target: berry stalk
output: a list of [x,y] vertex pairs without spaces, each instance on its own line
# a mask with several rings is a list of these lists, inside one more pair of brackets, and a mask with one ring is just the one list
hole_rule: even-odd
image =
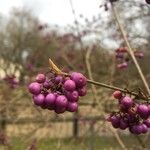
[[[102,83],[88,79],[87,78],[87,83],[93,84],[99,86],[113,90],[118,90],[124,93],[125,93],[135,96],[137,98],[145,100],[150,100],[150,97],[147,97],[139,93],[134,92],[124,89],[110,85],[108,85],[104,83]],[[65,75],[66,76],[70,76],[70,75],[61,71],[51,59],[49,59],[49,63],[51,68],[52,68],[54,72],[58,73],[57,71],[59,70],[59,74]]]

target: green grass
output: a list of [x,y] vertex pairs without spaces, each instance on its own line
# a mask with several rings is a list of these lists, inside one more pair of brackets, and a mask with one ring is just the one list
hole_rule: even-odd
[[[80,138],[76,139],[72,138],[56,139],[47,138],[39,140],[37,143],[37,146],[38,150],[91,150],[90,147],[91,147],[95,148],[92,150],[121,150],[121,148],[117,141],[114,137],[106,137],[102,136],[104,137],[84,138]],[[13,138],[11,139],[10,140],[10,148],[7,148],[7,150],[26,150],[31,141],[26,141],[28,142],[23,141],[19,138]],[[131,146],[139,145],[138,141],[134,138],[131,135],[130,137],[124,136],[122,138],[126,146],[131,148]],[[1,146],[0,149],[1,150]]]

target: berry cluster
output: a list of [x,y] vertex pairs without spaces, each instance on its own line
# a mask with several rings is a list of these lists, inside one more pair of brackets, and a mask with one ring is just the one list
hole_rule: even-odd
[[112,126],[115,128],[119,128],[123,130],[127,129],[128,128],[131,133],[139,135],[138,134],[146,133],[148,132],[148,128],[150,128],[150,105],[147,103],[140,104],[134,101],[133,100],[131,97],[123,95],[120,91],[116,91],[113,93],[114,99],[115,97],[118,101],[119,105],[119,110],[118,112],[114,112],[109,116],[107,120],[111,122]]
[[16,77],[15,75],[6,75],[3,79],[8,85],[10,88],[14,89],[18,86],[19,82]]
[[[127,68],[130,60],[127,52],[127,48],[125,47],[121,47],[115,50],[115,55],[118,62],[117,67],[118,68],[122,69]],[[134,53],[135,57],[139,58],[143,58],[144,56],[144,54],[140,51],[136,51],[138,50],[134,51]]]
[[33,101],[35,105],[39,106],[44,109],[54,110],[57,113],[63,113],[66,111],[73,112],[77,111],[78,107],[78,101],[80,96],[85,96],[87,91],[86,88],[86,77],[84,76],[80,73],[74,72],[69,75],[71,76],[57,75],[53,72],[50,72],[47,76],[43,74],[38,74],[35,80],[37,81],[31,83],[28,87],[30,93],[33,94]]

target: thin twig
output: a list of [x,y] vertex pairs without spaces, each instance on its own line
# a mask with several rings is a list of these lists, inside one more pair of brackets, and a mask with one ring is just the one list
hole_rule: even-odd
[[[90,47],[87,51],[86,56],[86,57],[85,61],[88,74],[90,80],[93,80],[93,75],[92,74],[90,61],[90,57],[92,50]],[[94,84],[92,84],[91,87],[93,94],[94,99],[94,103],[98,102],[98,99],[97,92],[96,88]]]
[[[109,85],[102,83],[98,82],[88,79],[87,80],[88,83],[103,87],[113,90],[118,90],[124,93],[125,93],[135,96],[138,100],[138,98],[141,99],[146,100],[150,100],[150,97],[147,97],[149,98],[142,96],[144,95],[140,95],[137,93],[124,89],[110,85]],[[66,76],[70,76],[70,74],[65,73],[61,71],[51,59],[49,59],[49,62],[50,66],[53,70],[54,71],[59,74],[65,75]]]

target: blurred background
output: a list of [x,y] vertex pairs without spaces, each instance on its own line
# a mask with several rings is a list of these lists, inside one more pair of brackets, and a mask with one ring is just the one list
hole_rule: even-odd
[[[27,89],[28,84],[33,81],[37,73],[46,73],[49,69],[48,59],[51,58],[64,72],[77,71],[82,73],[87,77],[96,81],[136,91],[140,89],[144,92],[146,92],[142,82],[134,65],[128,54],[123,61],[116,58],[115,51],[117,48],[126,46],[114,17],[113,11],[109,0],[22,0],[6,0],[0,2],[0,150],[49,150],[53,149],[60,150],[127,150],[150,149],[149,138],[149,134],[139,136],[135,136],[126,131],[117,130],[112,128],[109,122],[105,122],[105,118],[111,111],[116,110],[116,103],[113,99],[111,90],[100,87],[88,85],[88,92],[86,96],[80,99],[80,104],[78,112],[74,113],[65,112],[64,114],[56,115],[53,111],[43,110],[35,106],[32,102],[32,98]],[[145,0],[114,0],[113,4],[116,9],[122,24],[127,34],[127,36],[133,50],[142,53],[137,59],[141,67],[147,81],[150,85],[150,71],[149,67],[150,61],[150,5],[146,4]],[[125,62],[129,67],[121,68],[117,65]]]

